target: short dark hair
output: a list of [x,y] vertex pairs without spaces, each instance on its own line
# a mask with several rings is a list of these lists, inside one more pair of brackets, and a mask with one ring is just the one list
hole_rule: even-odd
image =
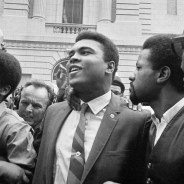
[[12,55],[8,53],[1,50],[0,51],[0,87],[4,87],[9,85],[11,88],[8,94],[3,97],[3,99],[7,99],[5,98],[14,91],[18,85],[21,79],[22,73],[21,67],[19,61]]
[[48,106],[52,104],[54,99],[55,94],[53,89],[47,84],[44,82],[40,80],[33,80],[26,82],[26,83],[23,88],[23,89],[29,86],[34,86],[36,88],[45,88],[47,90],[49,99]]
[[105,62],[107,62],[114,61],[115,63],[115,69],[113,73],[113,79],[118,68],[119,60],[119,54],[116,46],[109,38],[102,34],[97,32],[87,31],[82,31],[76,38],[75,42],[77,42],[84,39],[88,39],[96,41],[102,44],[104,48],[104,58]]
[[172,47],[172,38],[176,36],[172,34],[160,34],[151,37],[146,40],[143,45],[143,49],[150,49],[151,53],[149,59],[152,64],[153,69],[158,69],[164,66],[168,66],[169,67],[171,71],[171,75],[169,79],[174,87],[179,91],[184,91],[183,82],[183,78],[184,76],[181,67],[181,58],[180,58],[173,52]]
[[120,77],[116,76],[115,76],[113,81],[112,84],[112,85],[119,86],[121,89],[121,93],[124,93],[125,87],[123,83],[121,81]]

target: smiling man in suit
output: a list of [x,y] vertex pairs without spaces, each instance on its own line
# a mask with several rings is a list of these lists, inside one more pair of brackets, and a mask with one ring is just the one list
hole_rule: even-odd
[[[110,181],[129,184],[142,184],[144,180],[145,159],[146,138],[147,134],[145,126],[150,119],[150,113],[135,111],[128,109],[120,97],[112,93],[110,89],[111,84],[118,66],[119,59],[118,50],[112,41],[100,33],[94,32],[83,32],[78,35],[72,48],[69,54],[69,61],[67,67],[70,87],[74,88],[77,95],[81,100],[82,108],[81,112],[73,109],[65,102],[57,103],[49,107],[45,117],[42,139],[33,181],[33,184],[87,184],[101,184]],[[83,112],[83,104],[86,104],[87,109]]]

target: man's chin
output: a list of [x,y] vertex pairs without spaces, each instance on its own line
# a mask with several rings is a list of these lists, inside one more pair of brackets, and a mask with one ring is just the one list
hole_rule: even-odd
[[25,122],[26,121],[31,127],[34,123],[33,120],[32,120],[29,118],[23,118]]
[[130,96],[130,98],[131,102],[135,105],[138,105],[140,103],[137,97],[135,96]]

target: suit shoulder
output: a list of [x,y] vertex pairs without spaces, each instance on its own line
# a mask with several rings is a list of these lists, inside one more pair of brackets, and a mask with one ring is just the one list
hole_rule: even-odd
[[131,109],[124,105],[122,106],[121,107],[120,114],[120,118],[122,117],[123,119],[123,117],[129,120],[131,120],[131,122],[150,122],[151,120],[151,115],[150,111],[146,110],[138,111],[137,109],[136,111]]
[[67,101],[62,101],[64,102],[58,102],[53,104],[48,107],[48,111],[50,111],[58,109],[58,110],[66,107],[67,105],[68,107],[68,105]]

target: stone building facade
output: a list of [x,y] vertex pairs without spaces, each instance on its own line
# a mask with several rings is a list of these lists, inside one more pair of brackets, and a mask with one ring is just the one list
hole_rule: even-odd
[[128,95],[129,82],[128,77],[134,69],[137,58],[140,52],[141,46],[145,39],[152,35],[160,33],[167,33],[182,34],[184,27],[184,0],[0,0],[0,28],[3,32],[4,40],[6,44],[7,50],[18,58],[21,64],[23,71],[21,85],[32,78],[37,78],[49,82],[55,83],[55,76],[60,64],[65,65],[66,62],[67,52],[71,47],[77,34],[81,31],[88,30],[101,32],[111,38],[116,44],[119,50],[120,58],[118,73],[126,88],[125,94]]

